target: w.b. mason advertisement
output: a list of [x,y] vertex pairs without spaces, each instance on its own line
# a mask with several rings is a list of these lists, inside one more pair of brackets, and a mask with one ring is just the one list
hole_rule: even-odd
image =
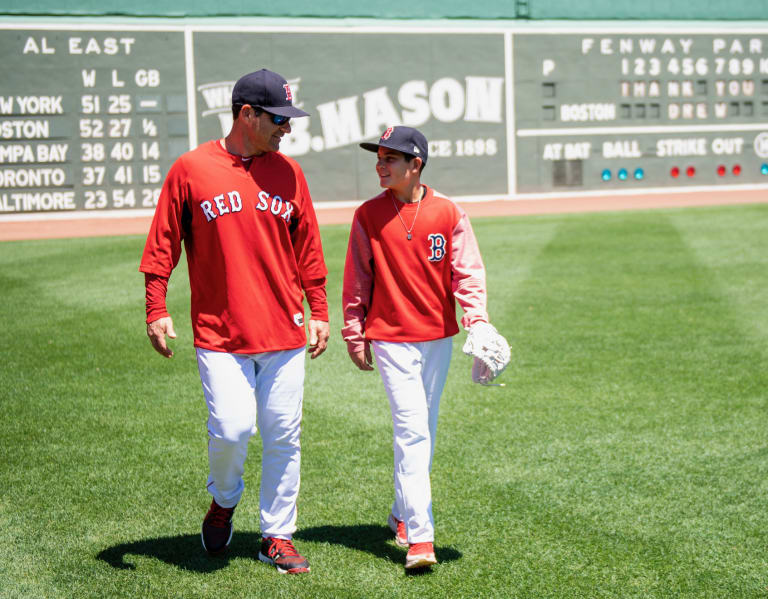
[[361,200],[380,193],[374,170],[375,155],[360,148],[359,142],[376,140],[389,125],[403,124],[421,129],[430,142],[428,166],[422,179],[450,196],[502,195],[507,193],[507,166],[503,35],[408,34],[266,33],[203,32],[194,34],[194,52],[198,142],[226,135],[231,125],[231,90],[238,76],[264,67],[278,72],[289,81],[294,103],[312,116],[291,120],[292,133],[282,140],[281,151],[297,159],[306,173],[315,202]]

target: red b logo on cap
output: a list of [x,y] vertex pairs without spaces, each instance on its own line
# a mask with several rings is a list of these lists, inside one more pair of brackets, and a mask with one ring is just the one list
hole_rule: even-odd
[[291,101],[292,101],[292,95],[290,85],[287,83],[283,85],[286,93],[286,100]]
[[388,140],[392,133],[394,128],[392,127],[388,127],[382,136],[381,139],[383,140]]

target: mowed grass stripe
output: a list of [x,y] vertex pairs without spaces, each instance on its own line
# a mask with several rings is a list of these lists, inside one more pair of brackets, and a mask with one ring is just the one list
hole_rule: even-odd
[[[515,299],[521,325],[516,347],[526,365],[517,374],[515,396],[527,409],[504,429],[512,435],[493,447],[500,464],[493,468],[502,502],[506,477],[512,518],[531,517],[528,526],[517,526],[519,534],[536,536],[549,530],[534,561],[547,570],[538,574],[550,579],[552,565],[548,563],[554,545],[562,548],[562,584],[593,589],[602,571],[608,585],[619,573],[610,562],[624,563],[625,571],[613,592],[622,594],[628,577],[636,576],[662,591],[671,587],[700,596],[716,580],[726,595],[758,583],[759,577],[744,581],[743,560],[759,558],[754,545],[734,554],[723,535],[744,541],[756,531],[742,530],[743,518],[760,509],[759,495],[735,508],[732,501],[749,493],[749,477],[761,471],[763,460],[753,450],[764,438],[758,410],[764,406],[765,376],[755,369],[763,360],[759,346],[743,343],[744,334],[729,306],[710,283],[711,274],[699,264],[663,213],[570,219],[539,257],[530,279]],[[728,559],[729,574],[707,576],[690,565],[712,550],[703,539],[715,540]],[[740,399],[733,396],[730,381],[734,366],[753,382]],[[747,478],[736,485],[727,468],[738,459]],[[501,409],[491,415],[496,431],[506,420]],[[477,464],[478,454],[467,459]]]
[[303,474],[297,541],[312,563],[313,573],[304,579],[282,577],[256,560],[260,439],[253,439],[246,475],[246,493],[236,516],[236,534],[230,558],[214,562],[201,554],[198,531],[206,505],[205,409],[191,344],[188,285],[183,260],[171,281],[169,307],[177,325],[176,357],[168,362],[153,354],[144,334],[142,277],[136,270],[144,239],[127,238],[5,243],[0,248],[0,276],[7,315],[0,352],[0,453],[0,533],[7,542],[0,546],[0,597],[235,596],[314,597],[756,597],[765,596],[766,546],[766,326],[766,206],[474,220],[488,269],[491,319],[513,344],[513,362],[503,376],[506,387],[483,388],[469,382],[470,360],[461,353],[462,333],[455,340],[453,361],[443,402],[433,480],[439,566],[426,576],[408,577],[384,521],[392,496],[391,422],[379,375],[355,372],[339,336],[341,277],[348,227],[325,227],[322,232],[329,270],[332,342],[326,355],[308,364],[303,433]]

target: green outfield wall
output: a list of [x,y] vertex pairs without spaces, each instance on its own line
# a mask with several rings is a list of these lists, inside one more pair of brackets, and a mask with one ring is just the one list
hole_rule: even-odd
[[[387,126],[403,124],[420,128],[431,142],[425,180],[456,199],[475,200],[753,189],[768,189],[768,20],[677,21],[667,7],[668,20],[548,20],[556,15],[566,16],[566,2],[483,2],[474,19],[322,19],[281,17],[183,17],[73,16],[71,8],[39,2],[34,10],[67,10],[67,16],[0,16],[0,220],[51,215],[115,213],[135,216],[153,211],[166,173],[177,156],[203,142],[225,136],[231,126],[230,91],[240,74],[266,67],[286,76],[295,100],[311,117],[294,120],[280,150],[301,162],[317,205],[354,204],[378,193],[373,156],[359,148],[359,142],[375,140]],[[408,17],[422,17],[432,5],[441,16],[458,15],[468,5],[448,2],[411,7]],[[528,11],[531,20],[494,18],[509,7]],[[688,2],[689,10],[708,8],[707,19],[726,3]],[[338,15],[364,10],[355,3],[336,2]],[[245,10],[245,3],[224,3],[217,10]],[[297,15],[315,3],[292,3]],[[96,3],[80,2],[83,13],[97,10]],[[756,12],[761,3],[731,5]],[[129,10],[150,9],[149,3],[136,2]],[[662,3],[649,2],[642,10],[663,9]],[[622,3],[612,2],[612,15],[619,16]],[[596,0],[588,4],[594,10],[609,3]],[[188,15],[202,5],[184,5]],[[551,11],[538,21],[538,10]],[[314,10],[331,10],[333,2]]]
[[134,0],[130,2],[100,2],[93,0],[66,1],[44,0],[29,3],[0,1],[0,14],[13,15],[100,16],[114,15],[176,17],[238,16],[336,18],[421,19],[559,19],[593,20],[630,19],[742,20],[768,18],[768,4],[765,0],[737,1],[717,0],[680,0],[672,3],[667,0],[647,0],[643,3],[629,0],[593,0],[578,2],[571,0],[486,0],[479,2],[468,2],[464,0],[434,0],[414,2],[400,0],[384,2],[361,2],[357,0],[295,0],[289,3],[280,3],[269,1],[219,0],[215,2],[193,0],[183,3],[164,4],[151,0]]

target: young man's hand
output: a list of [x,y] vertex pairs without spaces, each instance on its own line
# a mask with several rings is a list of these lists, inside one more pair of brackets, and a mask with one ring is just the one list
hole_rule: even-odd
[[370,347],[370,343],[366,341],[363,349],[356,351],[352,348],[352,345],[348,345],[348,352],[352,361],[360,370],[369,371],[374,370],[372,365],[373,363]]

